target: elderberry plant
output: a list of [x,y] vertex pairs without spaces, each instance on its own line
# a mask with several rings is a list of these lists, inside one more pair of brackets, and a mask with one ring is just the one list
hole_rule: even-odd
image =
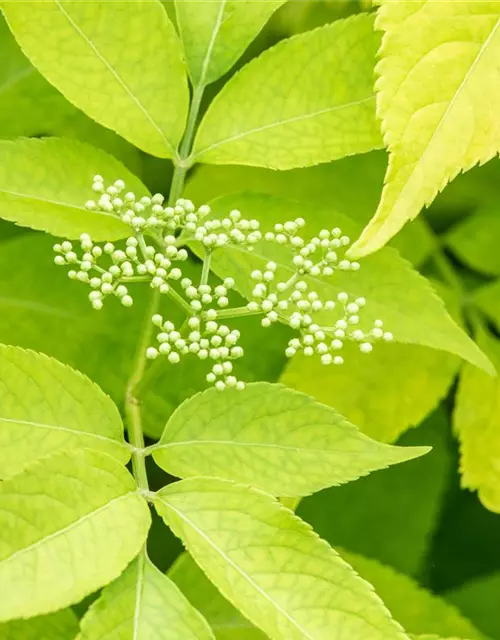
[[[82,640],[214,640],[233,632],[279,640],[410,640],[407,634],[361,575],[293,512],[301,498],[427,453],[428,447],[399,447],[375,441],[359,430],[330,404],[279,383],[262,381],[247,384],[237,376],[243,337],[230,321],[243,316],[258,316],[263,330],[280,323],[296,331],[284,349],[291,368],[316,361],[327,366],[309,377],[336,392],[329,376],[344,362],[345,344],[353,342],[363,359],[378,342],[392,342],[391,328],[401,342],[449,351],[490,372],[490,362],[448,314],[428,282],[394,251],[385,249],[361,266],[355,259],[381,243],[453,174],[453,165],[434,156],[433,144],[442,135],[451,136],[446,119],[461,111],[459,95],[451,100],[436,130],[419,133],[433,121],[418,93],[419,127],[383,125],[393,156],[380,210],[367,235],[351,246],[357,223],[304,201],[237,191],[223,216],[213,215],[208,204],[197,207],[187,198],[185,183],[194,165],[245,165],[280,171],[297,168],[288,185],[308,167],[381,148],[382,139],[375,109],[373,78],[379,39],[372,14],[358,15],[283,40],[230,76],[230,70],[283,1],[245,2],[174,0],[175,26],[165,8],[173,3],[46,0],[42,2],[0,2],[22,59],[1,98],[28,77],[47,94],[50,106],[63,103],[60,128],[42,127],[34,133],[74,134],[68,121],[81,119],[119,154],[125,144],[128,167],[144,153],[171,161],[173,170],[167,197],[149,192],[139,177],[101,148],[64,138],[0,140],[0,212],[7,220],[64,238],[54,246],[56,265],[69,267],[69,278],[89,287],[89,304],[98,312],[114,298],[126,309],[134,305],[134,286],[150,287],[142,328],[124,321],[111,349],[102,337],[103,315],[89,313],[99,330],[89,332],[101,357],[101,389],[76,368],[99,375],[87,362],[87,338],[68,322],[65,296],[36,303],[37,272],[53,265],[24,265],[30,276],[11,274],[33,289],[19,307],[43,311],[45,320],[33,341],[15,331],[0,346],[0,638]],[[207,362],[206,380],[211,386],[179,404],[166,385],[148,385],[150,371],[188,358]],[[150,536],[152,508],[187,548],[167,575],[152,562],[151,544],[169,545],[163,529]],[[490,26],[486,9],[472,43],[483,56],[476,70],[486,70],[498,18]],[[447,4],[428,1],[411,16],[396,3],[380,2],[381,26],[423,17],[428,7]],[[440,52],[449,32],[430,13],[414,33],[429,32]],[[413,101],[381,78],[381,113],[395,96],[404,111]],[[419,72],[422,65],[389,55],[385,63],[396,60],[397,79]],[[206,87],[226,75],[227,82],[210,103]],[[185,321],[162,311],[164,298],[180,307]],[[385,422],[370,408],[358,403],[367,423]],[[473,76],[471,68],[459,88],[468,99]],[[436,82],[408,84],[408,88],[433,86],[430,104],[436,107]],[[400,157],[399,128],[413,144]],[[191,265],[201,255],[199,277],[193,278]],[[412,165],[424,141],[423,166]],[[51,335],[40,354],[39,333]],[[85,611],[78,620],[72,607],[78,602]],[[97,598],[89,608],[84,599],[93,593]],[[384,21],[385,6],[397,13]],[[156,429],[147,432],[146,413]],[[45,284],[58,278],[49,269]],[[474,162],[468,155],[456,169]],[[381,582],[395,579],[391,569]],[[237,292],[247,303],[235,303]]]
[[[107,188],[101,176],[95,175],[92,188],[100,199],[86,201],[86,210],[115,214],[132,229],[133,234],[125,240],[123,249],[109,242],[99,247],[86,232],[80,236],[80,252],[67,240],[54,245],[55,264],[73,266],[67,276],[90,286],[89,300],[95,310],[102,309],[105,299],[111,296],[118,298],[123,306],[130,307],[134,302],[126,284],[144,281],[179,305],[189,316],[180,328],[156,312],[150,321],[161,330],[157,335],[157,345],[147,346],[146,357],[152,360],[163,354],[171,364],[178,364],[182,357],[190,354],[213,363],[205,379],[219,390],[230,388],[243,389],[245,384],[234,375],[232,362],[245,355],[238,343],[241,333],[220,321],[245,315],[262,315],[261,326],[266,328],[279,321],[298,331],[300,336],[290,340],[285,352],[290,359],[300,351],[306,356],[318,355],[323,365],[341,365],[345,361],[340,354],[346,340],[357,342],[362,353],[370,354],[376,341],[391,342],[393,333],[383,330],[383,319],[375,320],[373,327],[362,329],[362,310],[366,303],[365,297],[356,297],[341,291],[335,299],[323,299],[305,278],[333,278],[337,271],[359,271],[360,264],[344,256],[351,240],[338,227],[321,230],[318,235],[307,240],[302,236],[306,223],[303,218],[275,224],[273,230],[262,234],[259,221],[243,218],[239,211],[233,210],[224,219],[210,218],[211,208],[207,205],[196,208],[190,200],[178,198],[174,206],[165,206],[162,194],[137,198],[120,178]],[[264,271],[254,270],[247,275],[254,283],[251,299],[245,307],[230,307],[230,291],[236,286],[233,277],[227,277],[217,287],[208,284],[212,252],[229,247],[242,247],[251,252],[261,242],[290,247],[290,265],[294,272],[285,282],[277,277],[277,263],[268,261]],[[183,276],[182,265],[188,258],[188,252],[183,246],[191,240],[198,242],[204,247],[205,256],[198,284]]]

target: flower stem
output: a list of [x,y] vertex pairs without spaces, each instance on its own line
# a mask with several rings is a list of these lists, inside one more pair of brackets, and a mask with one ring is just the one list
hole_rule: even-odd
[[255,310],[250,310],[245,306],[228,309],[220,310],[217,311],[217,319],[222,319],[246,316],[257,315],[264,313],[261,309]]
[[205,285],[207,284],[210,271],[210,267],[212,254],[212,252],[209,248],[206,252],[203,264],[200,282],[200,285]]
[[[158,312],[160,303],[160,295],[159,290],[154,290],[151,299],[150,305],[145,316],[144,327],[139,338],[133,370],[126,387],[124,409],[130,443],[133,447],[132,460],[133,472],[138,488],[144,491],[149,491],[149,487],[145,463],[144,452],[145,447],[142,423],[140,404],[137,396],[138,388],[143,378],[146,367],[146,350],[151,341],[154,327],[151,321],[152,316]],[[185,179],[190,163],[186,161],[190,153],[204,89],[205,87],[201,86],[194,89],[184,137],[179,150],[179,160],[176,162],[169,195],[168,203],[174,203],[181,196],[184,186]],[[170,297],[175,298],[179,303],[178,297],[186,307],[190,306],[170,287]]]

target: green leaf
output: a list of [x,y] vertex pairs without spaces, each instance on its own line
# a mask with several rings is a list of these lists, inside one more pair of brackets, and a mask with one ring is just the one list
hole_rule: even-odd
[[77,602],[84,597],[117,577],[138,553],[145,541],[150,524],[150,516],[147,502],[137,493],[134,480],[125,468],[108,456],[97,452],[84,451],[57,454],[35,463],[24,472],[0,484],[0,621],[33,616],[51,612]]
[[172,157],[183,133],[188,105],[188,91],[180,45],[173,26],[160,2],[156,0],[145,2],[90,2],[48,0],[16,3],[5,1],[0,4],[10,27],[23,51],[46,79],[64,94],[67,99],[99,123],[115,131],[144,151],[159,157]]
[[277,9],[284,4],[285,0],[268,0],[264,2],[256,2],[252,0],[213,0],[209,2],[200,2],[196,0],[176,0],[175,5],[177,21],[188,67],[193,85],[204,86],[218,79],[231,68]]
[[468,582],[457,588],[445,593],[445,597],[477,625],[477,627],[492,638],[497,639],[500,635],[500,618],[498,615],[498,595],[500,592],[500,573],[496,572],[485,576],[478,577]]
[[125,181],[128,188],[138,194],[148,194],[146,187],[119,162],[105,152],[77,141],[53,138],[41,139],[21,139],[14,141],[0,141],[0,216],[21,225],[30,227],[68,238],[77,238],[83,233],[89,233],[95,241],[123,238],[130,235],[130,228],[116,215],[86,209],[85,204],[92,196],[92,177],[99,172],[108,182],[119,178]]
[[384,606],[368,584],[359,578],[343,560],[303,522],[266,493],[218,479],[196,478],[169,485],[156,495],[155,504],[158,511],[221,592],[251,620],[274,640],[337,640],[341,638],[381,640],[404,640],[406,636],[398,625],[392,621]]
[[444,409],[438,409],[420,426],[404,434],[398,441],[399,446],[432,445],[432,451],[422,458],[381,471],[339,488],[335,487],[317,493],[302,500],[297,511],[299,516],[308,522],[319,535],[335,548],[340,547],[378,560],[407,575],[420,576],[426,571],[427,562],[449,487],[449,480],[456,463],[449,446],[449,421]]
[[[373,584],[377,593],[381,593],[395,618],[412,632],[420,633],[425,630],[441,634],[445,636],[459,634],[472,640],[484,640],[484,636],[450,604],[420,587],[414,581],[375,561],[341,550],[341,556],[348,562],[365,578]],[[176,583],[192,604],[201,610],[214,630],[217,640],[263,640],[267,637],[242,616],[217,590],[197,565],[189,554],[184,553],[178,559],[169,572],[169,576]],[[346,639],[350,640],[356,636],[346,635]],[[371,634],[359,638],[372,638]]]
[[[500,514],[500,378],[491,377],[471,366],[465,365],[460,379],[454,416],[454,428],[460,439],[462,486],[473,490],[477,490],[481,501],[488,509]],[[500,367],[500,342],[482,330],[478,338],[478,342],[490,356],[496,365]]]
[[497,240],[500,234],[500,218],[498,214],[498,204],[491,204],[480,209],[461,223],[452,228],[451,232],[446,235],[445,240],[447,245],[466,265],[479,272],[491,275],[500,275],[500,259]]
[[[342,213],[364,226],[369,220],[380,199],[387,162],[386,152],[374,151],[370,153],[346,157],[336,161],[309,167],[280,172],[257,167],[205,165],[198,168],[194,173],[190,174],[185,193],[196,203],[200,204],[225,194],[243,191],[251,191],[316,203],[323,208],[329,206],[334,211]],[[422,264],[429,256],[433,248],[432,234],[422,220],[418,220],[412,225],[406,226],[391,242],[391,246],[397,248],[401,254],[415,265]],[[364,185],[361,190],[359,184]]]
[[372,584],[379,595],[387,605],[395,619],[402,625],[408,633],[435,633],[445,637],[456,635],[473,640],[485,640],[485,636],[479,631],[464,617],[459,612],[456,607],[419,586],[415,581],[374,560],[344,551],[340,551],[342,556],[361,576]]
[[78,372],[44,355],[14,347],[0,345],[0,479],[20,472],[27,464],[59,450],[69,450],[83,447],[98,450],[111,455],[124,464],[130,459],[130,450],[124,439],[122,422],[117,407],[95,384]]
[[376,86],[378,114],[381,118],[385,142],[390,152],[390,163],[380,204],[373,219],[351,251],[353,256],[366,255],[383,246],[407,221],[416,217],[424,205],[430,204],[437,194],[460,172],[487,161],[500,151],[500,130],[497,123],[497,114],[500,103],[497,60],[500,54],[500,5],[497,1],[463,2],[438,2],[431,0],[404,3],[382,0],[375,26],[384,32],[377,71],[379,76]]
[[[457,326],[428,282],[392,249],[388,248],[364,260],[358,272],[338,272],[330,279],[308,276],[305,280],[325,299],[334,299],[341,290],[355,296],[364,296],[368,301],[363,313],[363,320],[368,324],[380,317],[389,331],[393,332],[396,342],[418,344],[453,353],[494,374],[491,363],[461,328]],[[270,230],[274,223],[302,217],[307,221],[307,232],[312,236],[324,228],[341,227],[343,232],[352,237],[359,227],[345,216],[308,203],[257,194],[244,193],[225,196],[211,202],[215,217],[224,217],[231,209],[240,209],[247,218],[254,218],[260,221],[264,231]],[[237,289],[247,298],[251,296],[252,286],[248,275],[254,269],[261,269],[269,259],[278,263],[278,278],[284,281],[293,275],[292,254],[289,248],[261,241],[251,253],[244,249],[227,247],[214,252],[211,263],[214,270],[219,276],[232,276],[235,280]],[[318,314],[320,321],[326,324],[333,319],[330,314]]]
[[268,640],[269,637],[256,627],[235,608],[220,592],[188,553],[184,551],[176,560],[168,572],[168,576],[179,588],[195,608],[199,610],[209,622],[217,640]]
[[74,640],[78,632],[79,626],[77,617],[70,608],[55,613],[24,620],[14,621],[6,623],[0,624],[0,640]]
[[190,604],[173,582],[158,570],[142,552],[117,580],[104,589],[101,596],[90,608],[81,621],[81,640],[103,640],[108,637],[117,640],[209,640],[214,637],[206,621]]
[[336,411],[286,387],[264,383],[252,383],[243,391],[229,390],[223,394],[212,388],[182,404],[169,420],[159,444],[154,449],[153,456],[158,465],[172,475],[183,478],[203,475],[214,476],[259,487],[273,495],[293,497],[307,495],[329,486],[346,483],[376,470],[421,456],[429,451],[427,447],[398,448],[378,443],[366,437]]
[[381,147],[382,142],[374,111],[373,78],[374,59],[379,40],[373,29],[372,16],[361,15],[284,40],[248,64],[228,82],[211,104],[200,126],[194,145],[194,161],[213,164],[241,164],[281,169],[308,166]]
[[326,367],[315,359],[298,354],[290,360],[280,379],[283,384],[313,396],[319,401],[335,408],[370,437],[385,442],[392,442],[407,429],[420,423],[437,405],[446,394],[454,379],[459,366],[458,358],[429,348],[400,344],[385,344],[377,345],[367,359],[353,343],[344,346],[346,356],[342,367]]
[[2,63],[0,70],[0,137],[7,138],[45,134],[51,131],[67,118],[76,112],[75,108],[39,74],[22,53],[3,19],[0,15],[0,56]]
[[478,288],[472,292],[471,296],[472,302],[491,319],[495,324],[497,328],[500,328],[500,280],[497,280]]

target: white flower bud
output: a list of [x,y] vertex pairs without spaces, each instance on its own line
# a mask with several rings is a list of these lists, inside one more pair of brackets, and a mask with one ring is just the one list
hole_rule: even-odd
[[149,347],[146,351],[146,357],[149,359],[153,360],[157,358],[158,354],[159,353],[157,349],[153,347]]
[[180,357],[178,353],[172,351],[172,352],[168,354],[168,359],[171,364],[176,364],[180,361]]
[[340,356],[335,356],[333,359],[333,364],[338,365],[340,365],[344,363],[344,359]]
[[393,334],[390,332],[385,332],[383,335],[383,337],[384,341],[389,342],[393,340]]
[[363,353],[370,353],[373,349],[373,347],[371,343],[366,342],[360,344],[360,351]]
[[131,296],[129,295],[125,295],[121,300],[122,305],[126,307],[131,307],[133,304],[133,300]]
[[103,303],[101,299],[96,299],[92,301],[92,307],[96,310],[101,310],[103,307]]
[[325,354],[321,356],[321,363],[324,365],[329,365],[332,363],[333,359],[332,355],[328,353],[325,353]]

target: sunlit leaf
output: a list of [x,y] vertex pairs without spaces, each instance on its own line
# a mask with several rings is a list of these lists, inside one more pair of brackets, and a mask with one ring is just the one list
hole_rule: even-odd
[[352,255],[360,257],[374,251],[384,245],[407,221],[416,217],[424,205],[430,204],[440,190],[460,172],[487,161],[500,151],[500,128],[497,115],[500,104],[500,84],[498,80],[498,57],[500,53],[500,5],[497,1],[452,2],[429,0],[414,2],[398,2],[382,0],[375,26],[384,32],[377,71],[379,78],[376,85],[378,114],[381,118],[385,144],[390,150],[390,161],[381,201],[374,217],[352,249]]

